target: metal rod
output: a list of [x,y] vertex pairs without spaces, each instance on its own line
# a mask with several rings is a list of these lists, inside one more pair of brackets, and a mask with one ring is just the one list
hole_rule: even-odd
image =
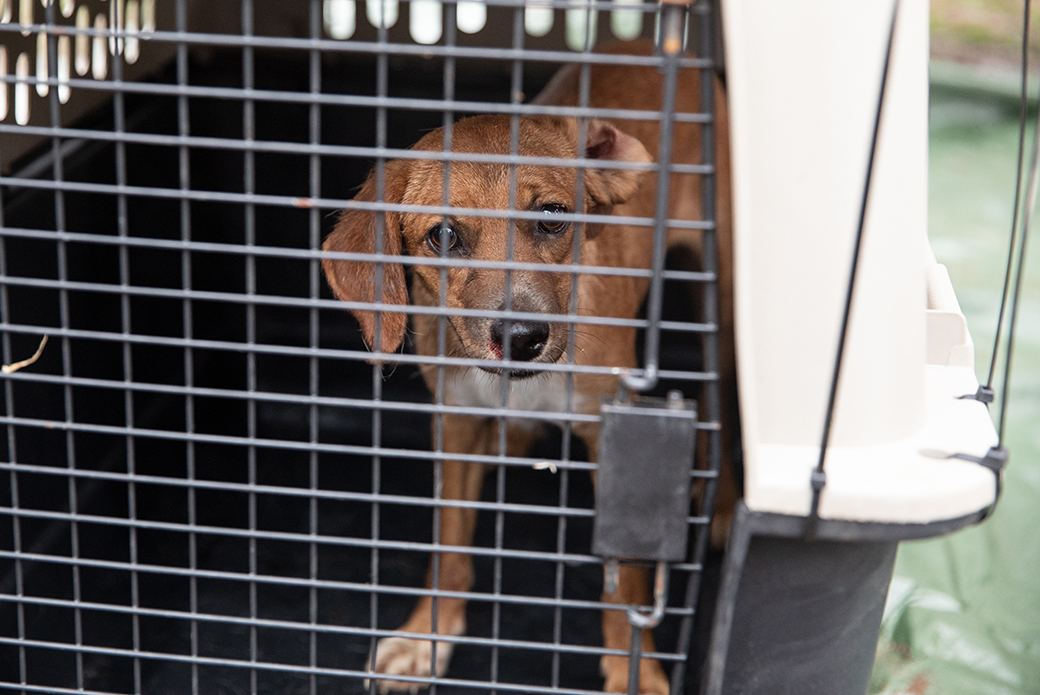
[[[22,126],[0,123],[0,133],[63,138],[62,157],[73,154],[70,144],[79,144],[119,142],[177,148],[184,146],[219,151],[246,151],[307,156],[317,154],[367,159],[380,156],[392,158],[459,162],[466,161],[502,164],[539,164],[571,168],[574,164],[586,161],[580,152],[576,159],[528,155],[467,152],[419,151],[386,146],[344,145],[321,143],[299,143],[274,140],[243,141],[216,137],[135,132],[127,132],[119,135],[106,131],[60,126]],[[520,104],[514,107],[500,106],[501,115],[520,116],[553,115],[564,117],[592,117],[622,120],[658,120],[657,112],[589,108],[584,112],[578,107],[531,106]],[[0,181],[36,180],[53,166],[54,155],[48,154],[4,177]],[[656,163],[597,160],[586,160],[597,162],[597,168],[645,171],[658,171],[661,167]],[[675,173],[706,175],[714,173],[709,165],[676,163],[670,168]],[[710,116],[682,113],[676,113],[674,123],[704,124],[710,121]],[[301,99],[297,102],[307,105],[349,106],[353,104],[323,103],[322,99]],[[443,107],[464,105],[457,102],[438,103]],[[378,99],[375,106],[386,109],[389,105]],[[177,94],[178,99],[201,95]]]
[[[314,588],[336,591],[367,591],[376,590],[385,595],[417,597],[435,595],[432,590],[408,587],[384,586],[374,589],[366,583],[260,575],[252,577],[245,573],[208,570],[191,571],[185,568],[157,565],[140,564],[135,567],[142,574],[157,574],[181,577],[191,577],[243,583],[253,581],[273,587]],[[503,594],[493,599],[510,604],[586,610],[625,610],[620,606],[604,605],[600,602],[569,599],[558,601],[549,598]],[[69,566],[75,561],[69,558],[25,552],[17,555],[26,561],[63,566]],[[126,571],[131,567],[130,563],[90,559],[74,560],[84,567],[121,571]],[[490,594],[478,592],[455,592],[439,590],[437,596],[479,601],[492,599]],[[318,626],[323,630],[369,635],[371,629],[339,625]],[[217,621],[224,615],[189,612],[177,614],[190,619]],[[486,637],[442,636],[437,641],[472,641],[476,644],[482,643]],[[541,642],[514,641],[508,641],[511,646],[521,645],[547,650],[553,647]],[[666,616],[675,615],[680,616],[690,614],[690,609],[673,607],[666,609]],[[611,650],[600,647],[587,647],[596,653],[625,655],[624,650]],[[0,601],[21,601],[21,596],[0,593]],[[671,659],[682,658],[680,654],[655,653],[654,658]],[[35,597],[26,597],[26,601],[44,602],[69,600]],[[125,606],[110,604],[101,604],[112,610],[123,612],[132,610]],[[17,556],[13,551],[0,551],[0,557],[10,559]],[[397,630],[383,630],[375,634],[386,636],[396,634]],[[308,624],[299,622],[300,630],[310,629]],[[689,572],[702,570],[695,567],[683,569]],[[145,612],[163,609],[140,608]],[[421,638],[430,635],[414,633]],[[235,618],[244,621],[252,620],[248,618]],[[293,621],[282,621],[289,625]]]
[[[705,469],[704,487],[697,509],[698,513],[709,520],[713,519],[723,455],[722,433],[720,427],[697,436],[708,436],[707,461],[699,462]],[[719,424],[722,416],[721,385],[719,378],[703,383],[701,395],[706,399],[707,423],[698,422],[698,427]],[[714,35],[716,16],[712,13],[711,0],[703,0],[704,12],[700,22],[699,55],[714,57]],[[703,564],[710,546],[711,523],[701,526],[692,526],[688,557],[691,562]],[[701,163],[715,170],[717,127],[729,127],[714,120],[701,128]],[[701,109],[707,113],[716,113],[715,94],[716,75],[713,67],[700,70]],[[717,276],[719,244],[717,229],[703,232],[703,269]],[[702,336],[703,371],[718,373],[720,356],[719,333]],[[702,182],[703,218],[714,222],[717,214],[717,182],[714,174],[705,177]],[[719,326],[718,283],[706,283],[702,287],[704,321]],[[695,617],[692,613],[681,620],[676,648],[681,653],[690,653]],[[696,606],[702,583],[702,573],[692,573],[688,576],[683,606]],[[687,671],[687,661],[676,663],[671,675],[670,695],[681,695]],[[695,459],[693,468],[697,473],[697,463]],[[728,471],[728,475],[735,476],[735,471]]]
[[[293,50],[308,51],[316,48],[327,54],[350,54],[400,56],[409,56],[419,58],[440,58],[449,56],[467,59],[483,59],[507,62],[515,60],[550,63],[585,62],[592,64],[655,65],[655,60],[644,56],[596,53],[580,54],[568,51],[468,46],[423,45],[399,42],[383,44],[377,41],[344,41],[329,39],[314,41],[304,38],[195,32],[172,32],[157,30],[148,34],[148,41],[155,44],[168,43],[180,43],[213,47]],[[105,30],[84,29],[62,26],[62,34],[114,37],[119,33]],[[0,23],[0,35],[24,31],[26,26],[17,23]],[[682,67],[702,67],[705,60],[691,57],[683,60]],[[46,25],[29,25],[29,30],[34,33],[47,32]],[[100,82],[85,80],[72,80],[68,83],[75,87],[81,82],[100,86]],[[598,6],[593,3],[588,6],[594,10]],[[630,9],[638,10],[641,6],[633,5]]]
[[628,687],[627,691],[628,695],[639,695],[640,691],[641,649],[643,628],[632,622],[631,626],[629,660],[629,674]]
[[[308,530],[315,539],[308,546],[308,572],[310,580],[317,581],[319,574],[319,545],[316,539],[319,533],[319,458],[316,450],[308,453]],[[320,395],[320,364],[316,356],[308,360],[308,392],[313,400],[308,410],[309,440],[316,445],[320,437],[320,413],[317,401]],[[308,590],[308,616],[311,627],[308,643],[308,665],[315,669],[318,665],[319,594],[315,585]],[[320,94],[322,85],[321,53],[313,49],[309,56],[309,86],[311,95]],[[309,165],[309,194],[312,198],[321,196],[321,155],[311,154]],[[309,143],[315,146],[321,142],[321,106],[314,102],[309,108]],[[308,212],[309,246],[316,251],[321,248],[321,221],[318,210],[312,209]],[[320,39],[322,28],[321,13],[323,5],[320,0],[310,0],[310,35],[313,40]],[[308,317],[308,342],[311,348],[318,348],[320,343],[320,313],[315,307],[310,309]],[[309,262],[309,297],[316,300],[320,297],[322,279],[319,262],[315,259]],[[316,673],[309,676],[309,695],[318,695],[318,683]]]

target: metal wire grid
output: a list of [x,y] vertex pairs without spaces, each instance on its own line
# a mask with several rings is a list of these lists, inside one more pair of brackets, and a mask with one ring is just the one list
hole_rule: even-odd
[[[375,44],[321,39],[321,2],[310,2],[310,37],[302,39],[253,36],[253,1],[241,2],[241,35],[188,33],[185,1],[177,0],[175,31],[156,31],[153,39],[177,46],[171,82],[124,82],[120,60],[113,60],[111,81],[72,81],[72,88],[111,91],[111,122],[105,126],[63,123],[56,88],[49,93],[50,126],[0,125],[0,133],[22,132],[50,139],[42,176],[4,175],[0,263],[3,359],[9,365],[45,333],[55,339],[37,366],[4,376],[8,504],[0,508],[4,526],[0,686],[28,691],[75,692],[363,691],[365,655],[397,626],[418,596],[469,598],[489,634],[471,617],[471,635],[437,639],[468,648],[474,669],[454,668],[430,688],[579,693],[597,690],[598,630],[600,559],[580,547],[592,513],[586,479],[569,473],[596,468],[576,456],[566,435],[550,458],[557,467],[554,496],[517,501],[507,491],[551,475],[529,471],[548,456],[461,455],[440,451],[440,416],[538,417],[532,412],[445,405],[442,395],[424,403],[413,385],[398,386],[348,332],[341,302],[323,297],[319,247],[332,210],[353,205],[326,172],[330,158],[387,160],[415,154],[392,143],[388,123],[395,112],[433,112],[445,127],[466,112],[658,119],[657,112],[522,105],[526,64],[564,62],[653,64],[658,59],[525,49],[521,4],[496,2],[514,15],[511,48],[458,47],[449,3],[444,46],[421,47],[421,53],[443,59],[442,99],[391,96],[391,58],[420,53],[420,47],[390,42],[383,27]],[[672,635],[656,658],[678,665],[673,689],[681,686],[711,511],[710,493],[691,522],[691,560],[673,567],[686,581],[687,593],[666,610]],[[599,321],[694,338],[713,332],[713,212],[707,202],[705,221],[667,220],[667,226],[704,229],[706,267],[699,271],[663,270],[661,281],[705,285],[706,321],[621,319]],[[458,592],[420,588],[427,555],[457,549],[490,560],[472,591]],[[449,458],[494,464],[493,499],[459,503],[437,497],[441,461]],[[509,64],[509,104],[456,98],[457,62],[467,58]],[[713,484],[720,449],[714,341],[706,340],[703,369],[661,367],[660,379],[705,386],[713,466],[691,474]],[[493,516],[490,547],[444,548],[436,541],[440,508],[471,507]],[[375,95],[324,92],[323,58],[336,53],[374,54]],[[241,54],[239,87],[192,84],[190,51],[194,46],[228,46]],[[284,49],[306,57],[306,87],[298,92],[257,86],[257,51]],[[328,143],[328,108],[374,109],[374,146]],[[300,142],[258,137],[257,113],[275,103],[306,108],[306,139]],[[241,111],[237,137],[205,136],[191,109],[215,99]],[[200,185],[200,152],[241,157],[241,182],[224,190]],[[256,178],[265,156],[286,154],[306,158],[305,187],[290,178],[264,190]],[[675,122],[704,123],[705,161],[699,165],[649,165],[704,176],[705,200],[711,200],[710,87],[701,114],[675,114]],[[175,113],[174,132],[143,132],[128,99],[158,99]],[[139,183],[140,160],[163,149],[175,163],[174,185]],[[110,176],[76,178],[67,163],[91,149],[112,155]],[[506,539],[522,521],[551,531],[541,545],[513,547]],[[442,355],[394,355],[400,365],[474,365],[476,361]],[[237,232],[206,238],[206,217],[237,218]],[[83,211],[114,204],[115,229],[99,229]],[[534,637],[510,628],[524,612],[546,612]],[[272,234],[264,218],[281,211],[298,224],[289,235]],[[646,275],[643,270],[564,265],[557,272]],[[525,212],[451,209],[446,206],[426,211],[525,218]],[[367,373],[368,384],[346,394],[329,383]],[[544,657],[549,674],[518,672],[514,664]],[[568,411],[553,418],[569,428],[598,417]],[[547,573],[548,584],[529,590],[512,579]],[[612,369],[561,364],[543,368],[572,374]],[[34,32],[49,32],[57,11],[52,3]],[[425,417],[434,419],[433,450],[420,434]],[[686,58],[680,64],[710,73],[711,61]],[[525,269],[525,264],[465,262],[478,267]],[[507,309],[495,317],[521,320],[540,316]],[[172,235],[144,225],[167,216]],[[424,152],[446,162],[481,157]],[[407,259],[445,268],[457,259]],[[589,320],[572,310],[559,319],[575,325]],[[446,309],[410,307],[409,312],[446,316]],[[544,163],[510,155],[506,164]],[[277,332],[291,322],[299,329],[286,337]],[[376,202],[379,210],[413,209]]]

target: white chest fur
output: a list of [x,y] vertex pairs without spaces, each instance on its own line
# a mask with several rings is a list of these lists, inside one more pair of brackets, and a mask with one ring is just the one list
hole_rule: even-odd
[[[582,412],[583,400],[580,394],[575,393],[568,404],[567,391],[567,376],[562,373],[550,373],[522,380],[510,380],[504,399],[501,377],[477,370],[461,370],[446,381],[446,401],[452,405],[473,407],[500,408],[504,403],[509,410],[534,411],[546,413],[545,420],[554,420],[552,413]],[[535,421],[527,420],[533,426]]]

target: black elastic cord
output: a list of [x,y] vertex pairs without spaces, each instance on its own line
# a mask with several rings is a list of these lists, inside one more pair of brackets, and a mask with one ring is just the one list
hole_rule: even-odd
[[1021,82],[1019,139],[1013,212],[1006,270],[1001,302],[987,380],[985,384],[979,388],[974,398],[989,404],[994,398],[993,382],[995,375],[1000,342],[1012,274],[1013,259],[1015,250],[1021,201],[1022,179],[1028,95],[1028,47],[1031,0],[1024,0],[1021,58]]
[[[984,511],[983,520],[991,515],[1002,492],[1002,474],[1008,459],[1008,453],[1004,446],[1007,406],[1016,324],[1027,243],[1032,216],[1036,204],[1040,165],[1040,119],[1034,134],[1030,166],[1029,193],[1021,217],[1021,225],[1018,224],[1021,198],[1024,148],[1026,122],[1028,75],[1028,49],[1030,0],[1025,0],[1024,5],[1022,52],[1022,85],[1020,115],[1019,149],[1016,180],[1015,203],[1002,298],[987,383],[979,388],[974,397],[986,403],[993,402],[994,394],[992,386],[995,374],[1005,311],[1010,294],[1011,303],[1006,345],[998,427],[998,442],[981,458],[957,453],[951,457],[974,461],[992,471],[995,475],[996,489],[993,503]],[[1014,276],[1014,290],[1010,291],[1012,278]],[[1017,251],[1017,264],[1013,261]]]
[[964,454],[953,454],[948,458],[966,460],[978,464],[993,472],[995,480],[995,491],[993,501],[983,512],[978,524],[987,519],[994,511],[1003,491],[1002,474],[1008,460],[1008,451],[998,444],[990,448],[983,458]]
[[807,539],[815,537],[819,520],[819,506],[822,491],[826,483],[825,462],[831,431],[834,411],[849,322],[862,241],[879,133],[899,5],[899,0],[894,1],[874,123],[868,163],[860,209],[844,310],[827,407],[818,463],[811,477],[812,501],[805,534]]
[[[1010,375],[1019,302],[1021,294],[1025,255],[1032,217],[1037,198],[1040,164],[1040,119],[1034,136],[1030,169],[1029,194],[1024,211],[1020,231],[1018,236],[1017,264],[1015,268],[1014,288],[1011,294],[1011,305],[1005,354],[998,432],[998,449],[1003,449],[1006,421],[1007,401],[1010,388]],[[1012,260],[1016,249],[1012,246],[1009,252],[1008,273],[1005,282],[1005,289],[1010,279]]]

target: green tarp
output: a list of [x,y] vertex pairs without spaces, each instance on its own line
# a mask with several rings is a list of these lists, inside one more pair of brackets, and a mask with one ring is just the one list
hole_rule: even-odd
[[[887,605],[870,692],[888,695],[1040,695],[1040,258],[1035,238],[1027,256],[1008,410],[1006,445],[1011,454],[1003,496],[994,516],[979,526],[938,539],[901,544]],[[938,262],[946,264],[975,342],[977,373],[982,381],[986,379],[1000,300],[1010,230],[1018,140],[1017,105],[996,90],[952,88],[935,83],[933,70],[930,157],[930,237]],[[1036,112],[1030,115],[1026,163]],[[990,407],[996,418],[999,402]]]

